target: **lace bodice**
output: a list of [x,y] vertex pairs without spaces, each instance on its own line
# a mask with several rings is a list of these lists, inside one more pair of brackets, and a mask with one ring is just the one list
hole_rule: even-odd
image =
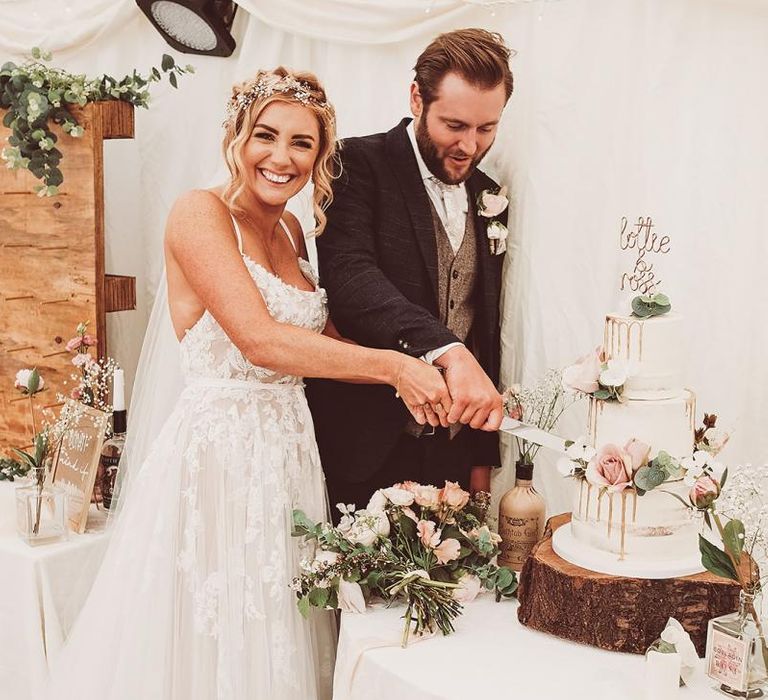
[[[301,378],[276,372],[267,368],[255,366],[244,357],[211,314],[206,310],[201,318],[186,333],[180,345],[182,370],[188,382],[197,379],[213,379],[289,383],[301,383]],[[324,329],[328,317],[326,292],[318,286],[318,279],[312,267],[306,260],[298,258],[302,273],[316,286],[314,291],[302,290],[287,283],[247,256],[243,255],[244,263],[259,289],[274,320],[319,332]]]

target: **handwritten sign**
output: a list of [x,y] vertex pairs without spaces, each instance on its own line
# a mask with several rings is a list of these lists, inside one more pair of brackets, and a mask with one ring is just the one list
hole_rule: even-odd
[[65,433],[53,470],[52,482],[63,488],[67,494],[67,508],[69,525],[72,531],[82,533],[85,528],[100,457],[109,415],[105,412],[68,400],[69,408],[75,416],[71,425]]
[[655,226],[651,217],[640,216],[635,224],[630,227],[628,217],[621,217],[620,246],[621,250],[631,250],[636,257],[631,272],[622,273],[620,288],[623,292],[626,288],[644,295],[651,295],[656,292],[661,282],[657,277],[654,269],[654,263],[649,260],[654,255],[663,255],[669,253],[671,249],[671,238],[667,235],[662,235],[653,230]]
[[711,678],[736,690],[741,691],[746,691],[748,650],[746,641],[741,639],[730,636],[723,632],[713,629],[707,651],[707,675]]

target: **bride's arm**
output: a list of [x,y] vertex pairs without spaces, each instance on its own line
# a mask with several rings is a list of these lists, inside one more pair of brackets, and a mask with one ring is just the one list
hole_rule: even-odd
[[255,365],[292,375],[388,384],[396,387],[407,406],[422,423],[424,419],[423,411],[415,408],[427,403],[450,410],[450,397],[442,377],[436,369],[419,360],[391,350],[368,348],[348,343],[273,319],[238,250],[228,211],[219,198],[211,192],[193,191],[179,198],[171,211],[166,229],[166,247],[196,295],[247,359]]

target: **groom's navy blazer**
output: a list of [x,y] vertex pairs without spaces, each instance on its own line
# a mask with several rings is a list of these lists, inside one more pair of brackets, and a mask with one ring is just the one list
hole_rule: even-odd
[[[458,340],[439,320],[437,253],[435,231],[428,197],[406,129],[408,118],[387,133],[344,139],[341,149],[342,173],[334,184],[334,199],[328,210],[328,225],[317,241],[321,285],[327,290],[331,317],[342,335],[368,347],[392,349],[416,356]],[[347,383],[325,380],[307,380],[307,395],[312,411],[323,468],[330,479],[356,483],[372,477],[400,438],[410,414],[391,386]],[[491,255],[486,234],[487,220],[477,214],[476,198],[480,192],[498,185],[477,169],[466,183],[469,195],[468,216],[474,216],[478,254],[474,325],[466,344],[496,386],[499,379],[500,330],[499,303],[503,255]],[[471,439],[458,441],[466,447],[468,465],[499,465],[498,434],[473,430]]]

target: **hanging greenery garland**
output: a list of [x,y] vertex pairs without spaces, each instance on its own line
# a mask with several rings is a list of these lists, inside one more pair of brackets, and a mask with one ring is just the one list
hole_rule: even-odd
[[153,66],[146,77],[134,71],[120,80],[107,75],[92,79],[47,65],[53,57],[49,53],[33,47],[30,59],[20,65],[8,61],[0,69],[0,108],[8,109],[2,122],[11,132],[0,156],[9,169],[27,168],[41,183],[35,189],[39,196],[55,196],[64,178],[59,167],[63,153],[56,147],[57,137],[51,129],[51,123],[59,125],[64,132],[75,138],[82,137],[84,130],[70,110],[70,106],[84,106],[88,103],[107,100],[121,100],[138,107],[148,108],[150,97],[149,86],[166,76],[173,87],[178,88],[178,76],[195,71],[191,65],[180,67],[171,56],[163,54],[160,69]]

